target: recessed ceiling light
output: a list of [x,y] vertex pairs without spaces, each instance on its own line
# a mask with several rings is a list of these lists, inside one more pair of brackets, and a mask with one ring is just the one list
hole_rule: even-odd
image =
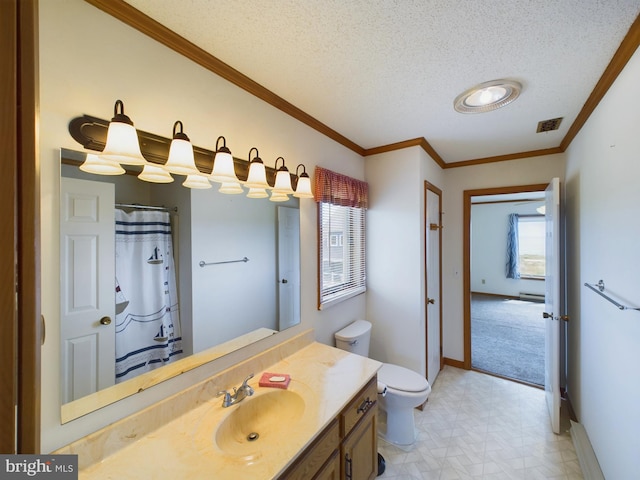
[[481,113],[491,111],[502,107],[512,102],[519,96],[522,86],[519,82],[511,80],[506,80],[502,79],[482,83],[471,88],[456,97],[454,101],[454,109],[461,113]]

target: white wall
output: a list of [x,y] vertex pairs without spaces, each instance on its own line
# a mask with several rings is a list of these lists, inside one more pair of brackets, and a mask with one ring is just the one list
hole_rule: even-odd
[[636,307],[640,306],[640,217],[638,213],[640,195],[640,52],[636,51],[629,63],[567,150],[566,198],[567,210],[567,231],[569,322],[568,392],[579,421],[584,424],[605,477],[609,479],[631,478],[640,472],[640,458],[637,439],[640,423],[638,368],[640,361],[640,312],[620,310],[583,286],[585,282],[592,284],[604,279],[607,290],[622,302]]
[[443,329],[444,357],[460,361],[464,361],[463,326],[463,197],[465,190],[547,183],[554,177],[559,177],[562,183],[564,177],[565,161],[564,153],[547,156],[449,169],[445,170],[445,181],[443,210],[445,214],[443,218],[443,299],[444,315]]
[[[264,199],[252,199],[242,195],[225,195],[213,189],[192,191],[192,244],[193,292],[192,296],[193,312],[194,353],[227,341],[261,327],[277,330],[277,246],[276,242],[277,226],[277,203]],[[248,257],[248,262],[213,265],[199,267],[199,262],[221,262],[240,259]]]
[[544,295],[545,291],[544,281],[528,279],[511,279],[506,277],[508,226],[508,214],[515,213],[522,215],[536,215],[537,203],[506,202],[501,203],[474,204],[471,208],[471,292],[496,294],[510,296],[517,296],[522,292]]
[[302,324],[214,362],[67,424],[60,426],[59,311],[59,230],[58,225],[59,195],[59,147],[81,149],[68,132],[68,124],[71,119],[84,113],[110,120],[116,98],[124,101],[125,111],[139,129],[169,137],[175,120],[181,120],[187,134],[195,145],[213,150],[217,136],[224,135],[233,154],[244,159],[252,147],[258,147],[261,157],[271,166],[280,155],[292,166],[303,162],[312,175],[315,164],[364,180],[364,160],[358,155],[303,124],[164,47],[81,0],[40,1],[40,122],[42,250],[42,311],[47,321],[47,339],[42,352],[42,452],[48,452],[144,407],[253,354],[309,328],[315,328],[318,340],[331,344],[333,332],[355,319],[366,315],[363,295],[321,312],[316,310],[316,206],[313,200],[301,199],[301,298]]
[[424,248],[424,179],[439,187],[442,182],[442,171],[420,147],[407,149],[371,156],[366,158],[366,176],[370,191],[370,207],[367,213],[367,318],[373,324],[370,356],[381,361],[398,364],[426,375],[425,341]]

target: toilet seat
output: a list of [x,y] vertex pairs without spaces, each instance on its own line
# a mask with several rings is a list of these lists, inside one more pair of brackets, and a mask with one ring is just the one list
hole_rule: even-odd
[[391,364],[385,364],[378,370],[378,380],[389,388],[399,391],[412,392],[421,392],[429,388],[429,384],[426,379],[419,374],[407,368]]

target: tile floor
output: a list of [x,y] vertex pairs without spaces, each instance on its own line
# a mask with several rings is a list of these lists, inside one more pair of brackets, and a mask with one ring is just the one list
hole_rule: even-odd
[[583,478],[568,429],[568,419],[563,419],[561,435],[552,434],[543,390],[473,371],[468,371],[446,366],[440,373],[434,385],[424,411],[414,410],[418,435],[416,443],[408,447],[393,446],[380,438],[378,449],[386,461],[386,471],[379,479],[425,480],[438,479],[559,479],[574,480]]

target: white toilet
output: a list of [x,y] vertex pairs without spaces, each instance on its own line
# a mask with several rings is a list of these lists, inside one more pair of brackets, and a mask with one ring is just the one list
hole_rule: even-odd
[[[413,409],[426,401],[431,391],[431,387],[425,378],[410,369],[391,364],[383,364],[378,373],[378,382],[386,387],[386,395],[379,395],[379,405],[382,411],[386,416],[386,429],[383,422],[380,422],[379,435],[388,442],[400,445],[409,445],[415,442],[416,434]],[[357,320],[335,333],[336,347],[359,355],[368,356],[371,330],[371,323],[365,320]]]

